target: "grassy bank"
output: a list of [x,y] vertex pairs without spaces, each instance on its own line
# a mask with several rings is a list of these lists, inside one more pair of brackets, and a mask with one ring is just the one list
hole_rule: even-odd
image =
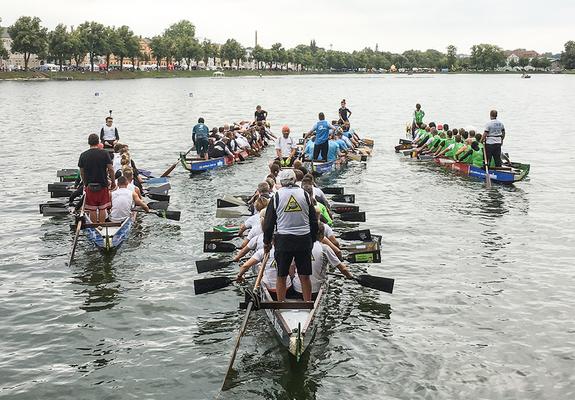
[[[180,78],[209,77],[213,77],[213,71],[192,70],[190,71],[151,71],[147,72],[141,71],[85,72],[68,71],[64,72],[48,72],[28,71],[0,72],[0,80],[61,80],[65,81],[76,80],[113,80],[130,79],[153,78]],[[260,76],[298,75],[309,74],[349,74],[344,72],[334,73],[336,72],[323,71],[305,72],[258,70],[245,70],[237,71],[230,70],[224,71],[225,77]],[[473,71],[453,71],[448,74],[521,74],[521,72],[509,72],[495,71],[491,72],[483,71],[479,72]],[[575,74],[575,70],[566,70],[561,73],[571,74]],[[546,74],[550,72],[528,72],[531,74]],[[400,75],[406,75],[405,72]]]

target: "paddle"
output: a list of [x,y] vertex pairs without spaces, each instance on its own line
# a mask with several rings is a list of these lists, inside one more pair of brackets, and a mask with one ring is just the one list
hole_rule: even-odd
[[207,278],[194,280],[194,291],[195,295],[198,295],[207,293],[227,287],[231,285],[235,280],[231,278],[227,277],[216,277],[212,278]]
[[218,208],[216,211],[216,218],[238,218],[244,216],[248,216],[252,215],[247,208],[243,207],[245,208],[234,209],[228,208]]
[[[392,294],[394,286],[394,279],[375,276],[370,275],[366,274],[363,274],[352,278],[353,280],[362,286],[381,291]],[[345,278],[345,276],[341,274],[333,273],[328,273],[328,275]]]
[[238,197],[229,195],[224,195],[223,200],[228,203],[233,204],[237,206],[246,205],[246,202],[242,199]]
[[335,195],[330,198],[331,200],[335,202],[346,203],[352,204],[355,203],[355,194],[346,194],[344,195]]
[[[176,167],[180,162],[180,160],[182,156],[180,154],[180,158],[161,175],[161,177],[167,177]],[[196,146],[194,145],[185,153],[183,157],[187,156],[194,148]]]
[[148,202],[147,205],[150,209],[157,210],[165,210],[168,208],[169,204],[169,202],[167,201],[150,201],[152,202]]
[[368,251],[362,252],[352,253],[345,257],[346,260],[351,263],[381,263],[381,255],[379,250],[375,251]]
[[357,241],[371,241],[372,239],[371,233],[369,229],[365,229],[363,230],[359,230],[343,232],[339,235],[342,240]]
[[170,201],[170,197],[169,195],[154,193],[145,193],[144,196],[146,196],[151,199],[159,201]]
[[325,187],[320,189],[325,193],[323,194],[328,194],[343,195],[344,193],[344,188],[342,187]]
[[486,187],[487,189],[491,189],[491,179],[489,174],[489,170],[488,161],[486,153],[486,144],[484,144],[483,147],[484,162],[485,170],[485,175]]
[[[232,352],[231,358],[222,384],[221,391],[224,390],[226,381],[231,370],[233,366],[240,343],[242,337],[245,332],[250,313],[253,307],[253,301],[250,297],[250,300],[247,305],[245,316],[239,331],[235,346]],[[264,255],[252,292],[254,295],[258,295],[258,291],[269,256],[269,252]]]
[[220,241],[204,241],[204,252],[232,252],[241,249],[237,247],[232,243]]
[[339,219],[343,221],[360,222],[365,222],[366,220],[365,212],[347,212],[349,213],[345,213],[339,214]]
[[[221,269],[227,267],[235,262],[234,260],[210,259],[200,260],[196,261],[196,268],[198,273],[202,273],[209,272]],[[243,262],[249,259],[247,258],[243,258],[238,261]]]
[[227,241],[232,240],[237,237],[239,237],[237,234],[225,232],[204,232],[204,241],[211,241],[218,240]]
[[346,204],[344,205],[333,204],[330,208],[331,210],[332,211],[338,214],[341,214],[355,212],[355,213],[359,212],[359,206]]
[[178,221],[180,220],[181,213],[180,211],[166,210],[157,210],[153,211],[150,211],[150,214],[154,214],[162,218]]
[[237,204],[237,202],[231,202],[227,200],[223,199],[217,199],[217,208],[221,208],[236,207],[243,205],[245,205],[245,203],[241,202],[244,204]]
[[79,236],[81,229],[84,217],[85,195],[83,201],[82,199],[82,204],[76,225],[75,235],[74,237],[73,244],[71,252],[68,263],[68,267],[72,264]]

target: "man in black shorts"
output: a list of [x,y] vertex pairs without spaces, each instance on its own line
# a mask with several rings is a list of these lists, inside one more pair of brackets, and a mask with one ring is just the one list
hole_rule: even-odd
[[256,110],[254,114],[255,120],[254,122],[265,121],[267,120],[267,111],[263,110],[261,106],[257,104],[256,109]]
[[286,281],[292,261],[295,261],[302,288],[303,297],[305,301],[311,301],[312,292],[310,276],[312,274],[311,255],[313,244],[316,239],[318,230],[318,218],[314,208],[311,204],[308,194],[296,184],[296,177],[293,169],[287,169],[280,171],[277,179],[282,186],[278,192],[273,196],[267,207],[264,222],[262,226],[264,234],[264,251],[269,253],[273,239],[275,248],[274,255],[278,271],[276,290],[278,301],[284,301],[286,294]]

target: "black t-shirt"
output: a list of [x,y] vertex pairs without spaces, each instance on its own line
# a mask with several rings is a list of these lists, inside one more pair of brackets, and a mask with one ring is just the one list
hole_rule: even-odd
[[339,114],[342,120],[344,121],[348,121],[348,119],[350,111],[347,107],[341,107],[339,110]]
[[107,166],[113,164],[108,151],[96,148],[91,148],[82,153],[79,158],[78,167],[83,168],[87,182],[84,182],[85,186],[91,183],[98,183],[104,186],[108,187],[107,170]]
[[265,121],[267,116],[267,112],[264,110],[258,111],[256,110],[254,114],[255,116],[256,121]]

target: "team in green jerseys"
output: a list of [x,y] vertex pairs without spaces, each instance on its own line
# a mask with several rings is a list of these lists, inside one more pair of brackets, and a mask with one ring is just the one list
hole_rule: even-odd
[[[413,152],[415,156],[426,154],[436,157],[445,157],[456,161],[474,165],[481,168],[484,166],[484,155],[483,144],[481,143],[482,135],[471,130],[469,132],[462,128],[450,130],[448,124],[439,125],[437,126],[432,122],[427,125],[422,122],[417,124],[418,128],[415,132],[413,143],[414,148]],[[495,166],[493,159],[490,165]]]

